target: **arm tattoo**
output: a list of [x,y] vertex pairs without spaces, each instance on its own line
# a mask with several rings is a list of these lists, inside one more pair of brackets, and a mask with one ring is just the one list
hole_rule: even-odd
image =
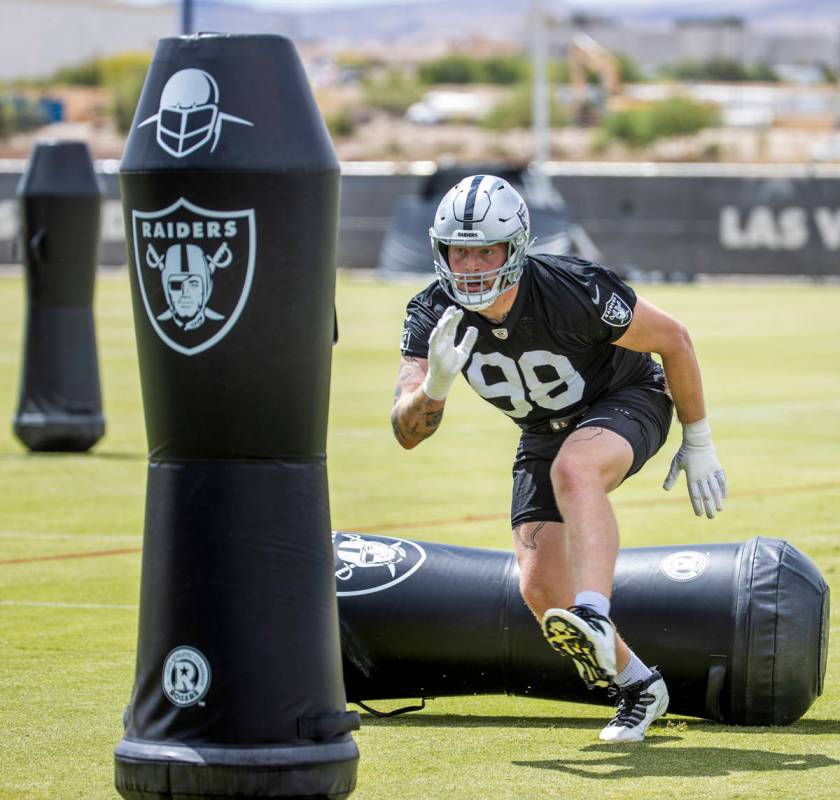
[[417,425],[409,427],[402,426],[396,413],[392,413],[391,418],[392,430],[398,441],[402,442],[409,441],[417,435]]
[[[394,435],[403,446],[412,447],[432,435],[440,425],[443,417],[443,408],[432,408],[433,401],[422,392],[416,390],[425,371],[416,358],[404,357],[398,376],[394,397],[394,404],[391,415],[391,422]],[[403,401],[403,393],[408,393]]]
[[[421,402],[421,408],[400,415],[395,407],[391,415],[392,428],[395,436],[400,442],[412,442],[419,443],[433,434],[441,424],[444,409],[433,410],[428,407],[431,401],[427,399]],[[401,421],[400,416],[409,418]]]
[[403,389],[403,385],[419,370],[419,366],[415,358],[406,357],[400,368],[396,385],[394,398],[395,402],[401,396]]

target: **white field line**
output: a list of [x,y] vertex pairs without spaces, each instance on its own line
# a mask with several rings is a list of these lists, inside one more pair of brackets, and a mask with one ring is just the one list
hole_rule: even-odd
[[0,606],[19,607],[37,607],[67,609],[94,609],[117,610],[138,610],[139,606],[135,604],[115,604],[93,603],[80,603],[58,602],[14,600],[0,600]]
[[822,412],[836,413],[838,409],[838,403],[836,399],[816,399],[812,400],[784,401],[761,403],[763,402],[716,403],[713,410],[714,417],[726,422],[748,420],[766,420],[778,417],[787,417],[793,414],[816,414]]
[[137,534],[77,534],[54,532],[38,532],[8,531],[0,530],[0,538],[11,539],[25,539],[49,541],[100,542],[123,542],[140,543],[143,535]]

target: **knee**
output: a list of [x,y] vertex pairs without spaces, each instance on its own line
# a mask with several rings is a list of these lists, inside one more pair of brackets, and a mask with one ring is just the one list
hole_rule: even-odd
[[589,485],[594,478],[587,464],[571,455],[561,452],[553,461],[550,471],[550,478],[555,495],[562,496],[572,495]]

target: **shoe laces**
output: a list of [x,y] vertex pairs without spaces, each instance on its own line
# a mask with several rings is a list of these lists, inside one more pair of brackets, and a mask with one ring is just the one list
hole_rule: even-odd
[[568,609],[578,617],[583,620],[592,628],[603,634],[605,633],[605,627],[610,625],[608,618],[601,615],[594,611],[591,607],[585,606],[572,606]]
[[617,709],[614,717],[609,724],[617,726],[632,727],[639,724],[644,718],[648,706],[655,701],[654,695],[645,691],[650,682],[640,680],[629,685],[621,687],[613,685],[608,688],[608,697],[616,700]]

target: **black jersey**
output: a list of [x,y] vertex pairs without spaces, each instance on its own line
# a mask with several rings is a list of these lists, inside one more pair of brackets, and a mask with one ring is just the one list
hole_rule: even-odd
[[[457,342],[469,326],[477,327],[478,338],[462,374],[479,395],[514,419],[523,429],[538,426],[550,418],[570,415],[587,406],[614,388],[645,384],[662,390],[664,383],[661,367],[648,355],[610,344],[621,337],[632,319],[637,296],[614,272],[600,265],[570,256],[537,255],[526,258],[516,300],[503,324],[493,325],[476,312],[465,310],[458,329]],[[408,303],[401,344],[402,355],[427,358],[429,336],[446,308],[453,304],[436,280]]]

